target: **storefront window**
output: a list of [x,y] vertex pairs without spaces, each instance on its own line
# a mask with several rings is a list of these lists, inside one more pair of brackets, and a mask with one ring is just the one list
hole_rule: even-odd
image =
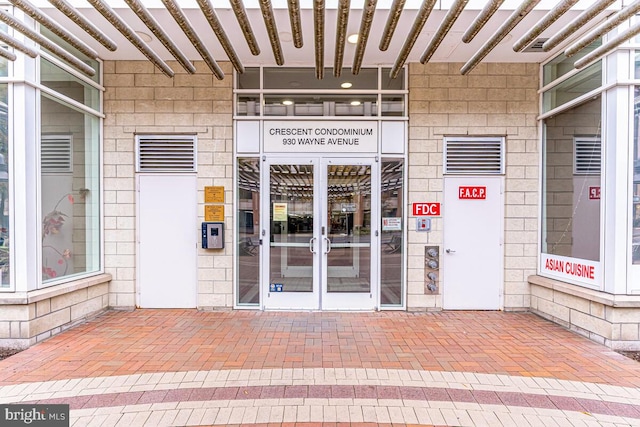
[[10,157],[8,155],[8,110],[7,106],[8,100],[8,84],[0,84],[0,289],[10,287],[10,273],[11,269],[10,258],[10,248],[9,229],[10,225],[9,182],[9,169],[8,165]]
[[390,96],[383,95],[382,100],[382,108],[381,115],[387,117],[391,116],[400,117],[404,117],[406,116],[404,99],[404,95],[388,95]]
[[577,74],[560,83],[548,90],[543,95],[543,111],[547,112],[580,97],[581,96],[598,88],[602,85],[602,61],[598,61]]
[[634,92],[634,133],[633,152],[632,205],[632,210],[631,214],[632,220],[632,259],[634,264],[640,264],[640,141],[640,86],[636,86]]
[[403,284],[403,238],[404,234],[403,227],[403,208],[404,204],[403,197],[403,171],[404,161],[400,159],[383,159],[381,177],[381,213],[382,227],[381,250],[381,305],[402,305]]
[[[40,26],[40,33],[48,39],[58,46],[62,47],[65,51],[69,52],[86,64],[95,70],[94,76],[82,75],[91,80],[99,84],[100,80],[100,76],[101,72],[100,67],[100,62],[93,58],[88,57],[71,45],[57,35],[52,32],[44,26]],[[55,56],[53,53],[50,54]]]
[[318,79],[314,68],[279,67],[275,68],[269,67],[264,69],[264,76],[263,81],[264,89],[297,90],[301,89],[315,91],[338,90],[342,91],[365,90],[374,91],[378,89],[378,69],[374,68],[362,68],[357,76],[353,75],[350,68],[343,68],[340,77],[335,77],[332,68],[325,68],[323,78]]
[[394,79],[389,78],[389,68],[368,68],[360,70],[358,75],[354,76],[349,68],[344,68],[340,77],[334,77],[333,69],[325,68],[323,79],[317,79],[315,69],[294,67],[261,68],[253,67],[245,69],[245,72],[236,76],[235,115],[239,117],[249,117],[253,116],[276,117],[405,117],[407,108],[404,72]]
[[245,72],[237,75],[237,89],[260,89],[260,68],[256,67],[245,67]]
[[258,116],[261,114],[260,103],[260,94],[248,94],[246,95],[239,95],[237,98],[236,112],[234,113],[238,116]]
[[592,100],[544,120],[543,171],[542,252],[546,254],[596,261],[600,261],[600,197],[601,175],[601,95]]
[[259,301],[260,233],[259,225],[260,217],[260,163],[258,158],[238,158],[237,198],[237,255],[236,259],[237,283],[237,303],[241,305],[257,305]]
[[42,57],[40,64],[41,83],[45,86],[65,96],[91,108],[98,111],[100,110],[100,91],[96,88],[80,79],[71,75],[59,67]]
[[364,116],[366,117],[377,116],[377,97],[374,95],[325,95],[321,96],[309,95],[273,95],[265,96],[264,103],[264,116],[330,116],[334,117],[341,116]]
[[42,217],[42,274],[43,282],[51,282],[63,278],[98,271],[100,255],[100,202],[99,179],[100,161],[99,152],[99,122],[98,118],[52,98],[44,94],[41,98],[41,195]]
[[598,39],[581,50],[575,55],[568,57],[562,53],[557,56],[553,59],[545,64],[543,68],[543,85],[547,85],[567,74],[575,70],[574,63],[602,45],[602,39]]
[[[0,77],[7,77],[9,74],[9,62],[8,60],[4,58],[0,58]],[[8,27],[6,24],[2,23],[0,25],[0,30],[4,32],[5,33],[9,33]],[[6,49],[9,49],[7,45],[3,43],[3,44],[0,45],[1,46]],[[6,92],[6,88],[5,86],[5,90]]]

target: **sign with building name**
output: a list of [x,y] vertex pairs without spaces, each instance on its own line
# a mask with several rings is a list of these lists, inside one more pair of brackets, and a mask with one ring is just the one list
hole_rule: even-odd
[[440,216],[440,207],[441,207],[439,202],[423,202],[419,203],[413,203],[413,216]]
[[378,151],[378,123],[373,121],[265,121],[263,129],[264,151],[280,153],[298,153],[327,152],[336,154],[345,153],[360,153],[369,152],[374,153]]
[[589,189],[589,199],[594,200],[600,200],[601,196],[601,187],[599,186],[590,186]]
[[541,254],[540,261],[541,262],[540,269],[541,274],[547,276],[553,276],[557,278],[571,282],[590,285],[593,287],[600,286],[602,278],[601,263],[594,261],[579,259],[548,254]]
[[287,203],[273,203],[273,221],[287,221],[288,219],[288,207]]
[[459,199],[463,199],[482,200],[486,199],[487,193],[486,186],[459,186]]
[[205,186],[204,190],[205,194],[205,203],[224,203],[224,186]]
[[210,222],[224,222],[224,205],[204,205],[205,213],[205,221]]

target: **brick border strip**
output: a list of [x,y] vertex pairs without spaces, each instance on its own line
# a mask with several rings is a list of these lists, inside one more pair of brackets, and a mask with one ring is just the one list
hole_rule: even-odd
[[173,389],[87,395],[64,398],[47,399],[20,403],[57,404],[62,403],[70,405],[70,410],[170,402],[235,400],[286,399],[372,399],[407,400],[487,404],[568,411],[627,417],[640,420],[640,405],[615,402],[584,398],[501,391],[467,390],[452,388],[392,386],[342,385],[304,385],[282,386],[268,386],[184,388]]

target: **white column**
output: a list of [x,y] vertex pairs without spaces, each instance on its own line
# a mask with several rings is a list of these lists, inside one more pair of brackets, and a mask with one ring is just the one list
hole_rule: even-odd
[[[37,100],[39,94],[33,86],[23,83],[14,83],[9,100],[10,110],[9,135],[10,145],[9,152],[11,200],[11,227],[13,234],[10,243],[12,254],[12,268],[15,292],[23,292],[36,289],[41,279],[41,253],[40,246],[41,218],[38,185],[38,166],[40,162],[37,148],[39,139],[38,130],[40,113]],[[17,53],[18,58],[13,65],[13,72],[16,79],[37,82],[37,58],[33,59],[23,54]],[[16,16],[27,22],[31,21],[16,11]],[[24,39],[24,43],[31,44],[28,40]]]
[[[604,117],[604,137],[602,209],[601,217],[603,244],[602,260],[604,267],[604,291],[615,294],[626,294],[630,285],[628,271],[630,239],[629,224],[630,205],[629,186],[630,181],[629,154],[630,145],[633,135],[631,128],[633,121],[633,111],[631,107],[633,96],[633,86],[621,85],[607,90],[605,94]],[[630,64],[632,51],[622,50],[609,55],[606,60],[606,78],[608,82],[629,80]]]

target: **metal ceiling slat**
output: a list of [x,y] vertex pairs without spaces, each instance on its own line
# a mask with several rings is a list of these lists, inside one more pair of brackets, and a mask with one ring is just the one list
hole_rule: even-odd
[[[173,77],[173,71],[129,26],[109,5],[107,0],[87,0],[97,11],[136,48],[167,76]],[[391,68],[390,77],[397,78],[418,39],[425,36],[423,30],[438,0],[423,0],[416,11],[413,24],[405,33],[395,35],[405,39]],[[464,75],[471,71],[527,15],[540,0],[523,0],[510,16],[467,62],[459,71]],[[209,51],[209,41],[198,37],[198,32],[190,23],[178,3],[183,4],[183,0],[162,0],[166,10],[175,20],[217,78],[223,80],[224,74]],[[170,39],[169,32],[164,32],[142,5],[144,0],[125,0],[129,7],[147,26],[164,46],[188,72],[194,73],[194,66]],[[429,60],[446,37],[454,37],[450,29],[469,0],[455,0],[452,4],[437,12],[446,14],[435,34],[426,40],[428,46],[420,59],[423,63]],[[313,13],[313,25],[316,78],[323,79],[326,7],[326,0],[313,0],[313,10],[305,13]],[[241,74],[244,69],[239,57],[221,25],[211,0],[197,0],[200,9],[235,69]],[[352,74],[358,74],[362,64],[375,13],[378,9],[377,0],[364,0],[364,4],[358,8],[362,13],[357,44],[352,66]],[[278,15],[274,15],[273,0],[259,0],[251,3],[256,10],[259,5],[276,64],[284,65],[284,54],[277,27]],[[616,0],[594,0],[593,4],[585,9],[578,19],[563,27],[542,46],[547,52],[553,44],[561,41],[614,4]],[[115,44],[93,24],[64,0],[49,0],[55,7],[109,50],[115,50]],[[514,46],[514,50],[520,50],[536,34],[540,34],[571,9],[578,0],[562,0],[520,38]],[[334,54],[334,76],[340,76],[344,55],[350,0],[339,0],[337,7],[336,43]],[[243,0],[228,0],[252,54],[259,55],[260,51]],[[384,8],[388,15],[381,36],[379,51],[385,51],[389,47],[405,4],[405,0],[395,0]],[[297,48],[302,47],[303,24],[307,22],[301,14],[300,0],[287,0],[288,15],[291,26],[292,44]],[[504,0],[487,0],[486,6],[478,15],[474,23],[461,38],[466,44],[487,23],[502,4]],[[74,33],[60,31],[61,26],[35,9],[29,12],[34,19],[64,38]],[[623,22],[634,9],[636,2],[622,15],[617,14],[607,22],[607,31],[612,30]],[[12,4],[24,10],[28,9],[27,0],[10,0]],[[53,53],[64,59],[65,50],[61,48]],[[587,63],[589,58],[573,65],[578,69]],[[636,33],[628,32],[625,36],[631,36]],[[335,0],[330,6],[336,9]],[[640,25],[633,30],[640,32]]]

